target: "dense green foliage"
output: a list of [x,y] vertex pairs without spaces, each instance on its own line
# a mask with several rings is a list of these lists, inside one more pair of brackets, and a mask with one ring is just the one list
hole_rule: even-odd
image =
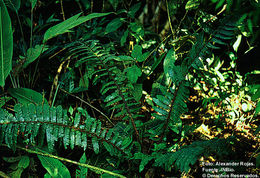
[[[149,177],[182,176],[201,177],[202,163],[220,161],[253,162],[254,166],[247,170],[239,169],[240,173],[249,173],[256,174],[259,169],[259,116],[260,110],[259,97],[260,91],[259,70],[254,58],[248,59],[249,66],[244,66],[243,59],[247,54],[256,55],[253,50],[259,48],[260,4],[256,1],[176,0],[155,1],[125,0],[75,0],[46,1],[28,0],[0,0],[0,83],[2,87],[0,99],[0,143],[1,161],[0,176],[7,177],[94,177],[98,175],[104,177]],[[40,174],[39,169],[46,169],[44,175]],[[218,174],[230,174],[224,170]]]

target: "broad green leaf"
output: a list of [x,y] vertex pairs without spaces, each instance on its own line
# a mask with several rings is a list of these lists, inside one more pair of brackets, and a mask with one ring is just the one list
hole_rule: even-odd
[[105,32],[107,34],[115,31],[122,26],[123,22],[122,24],[122,19],[120,18],[116,18],[114,19],[109,23],[108,24],[106,27]]
[[142,96],[142,84],[134,84],[134,86],[133,84],[134,88],[131,92],[134,98],[137,102],[140,101],[140,100]]
[[136,12],[140,9],[141,6],[141,2],[140,2],[136,4],[131,7],[128,13],[128,16],[132,18],[134,18]]
[[47,103],[47,101],[43,96],[43,95],[31,89],[25,88],[10,88],[9,90],[8,88],[8,93],[13,97],[17,99],[19,103],[26,104],[32,103],[34,104],[41,105],[45,103]]
[[147,59],[150,54],[149,52],[146,52],[143,54],[138,58],[137,59],[138,62],[142,62],[146,60],[146,57]]
[[125,69],[126,74],[127,72],[127,77],[131,83],[136,83],[137,80],[140,75],[141,77],[142,72],[140,68],[139,68],[135,65],[133,66],[132,66],[128,68]]
[[29,166],[30,160],[28,156],[22,156],[18,164],[18,167],[25,169]]
[[142,55],[142,47],[139,45],[135,45],[133,50],[131,54],[131,56],[137,60],[138,60],[138,57],[139,59]]
[[71,176],[69,171],[65,165],[60,161],[56,159],[39,155],[37,155],[42,165],[48,172],[52,177],[59,178],[70,178]]
[[164,65],[164,73],[165,75],[169,75],[169,73],[172,67],[176,65],[174,65],[175,61],[175,53],[173,48],[169,50],[164,60],[163,67]]
[[3,1],[4,0],[0,0],[0,86],[2,86],[2,88],[5,84],[5,80],[10,73],[10,72],[12,68],[12,64],[13,46],[13,36],[12,31],[11,20],[6,7]]
[[57,36],[58,35],[68,32],[70,32],[70,28],[71,29],[85,22],[94,18],[102,17],[111,14],[111,12],[107,13],[93,13],[86,16],[78,17],[82,14],[80,13],[79,13],[60,23],[52,27],[51,27],[45,32],[44,37],[43,43],[44,43],[48,40],[52,38]]
[[27,51],[25,64],[24,62],[23,67],[24,68],[25,68],[31,63],[37,59],[42,53],[48,49],[48,47],[47,47],[42,44],[41,45],[37,45],[33,48],[29,48]]

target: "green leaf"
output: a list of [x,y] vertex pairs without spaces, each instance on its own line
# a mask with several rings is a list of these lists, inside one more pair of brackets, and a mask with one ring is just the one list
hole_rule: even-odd
[[[88,169],[89,168],[85,167],[79,166],[80,170],[78,170],[76,178],[77,177],[82,178],[87,177]],[[81,158],[80,158],[79,162],[85,164],[87,160],[86,155],[84,152]]]
[[137,60],[138,60],[138,57],[139,59],[142,55],[142,47],[139,45],[135,45],[133,50],[131,54],[131,56]]
[[134,86],[133,84],[134,88],[131,92],[134,97],[134,98],[137,102],[140,101],[140,100],[142,96],[142,90],[143,92],[142,88],[142,84],[134,84]]
[[137,80],[140,75],[141,77],[142,72],[140,68],[139,69],[136,65],[132,65],[134,66],[125,69],[126,74],[127,72],[127,77],[131,83],[136,83]]
[[190,0],[186,3],[185,8],[186,10],[195,9],[197,9],[200,4],[200,1],[198,0]]
[[114,19],[109,23],[108,24],[106,27],[105,32],[105,34],[107,34],[115,31],[122,26],[123,22],[122,24],[122,19],[120,18],[116,18]]
[[43,43],[44,43],[48,40],[52,38],[57,36],[58,35],[68,32],[70,32],[70,28],[71,29],[85,22],[94,18],[102,17],[111,14],[111,12],[107,13],[93,13],[86,16],[78,17],[82,14],[80,13],[79,13],[60,23],[50,28],[45,32],[44,37]]
[[140,9],[141,6],[141,2],[140,2],[136,4],[131,7],[128,13],[128,16],[132,18],[134,18],[136,12]]
[[56,159],[39,155],[37,155],[42,165],[48,172],[52,177],[59,178],[70,178],[71,176],[69,171],[65,165],[63,163]]
[[164,73],[165,75],[169,75],[170,71],[173,66],[175,66],[174,64],[176,59],[175,58],[175,52],[173,48],[169,50],[164,60],[163,67],[164,65]]
[[2,86],[2,88],[5,84],[5,80],[9,74],[12,68],[12,64],[13,46],[13,36],[12,31],[11,20],[6,7],[3,1],[4,0],[0,0],[0,86]]
[[23,67],[24,68],[25,68],[31,63],[37,59],[42,53],[48,49],[48,47],[47,47],[42,44],[41,45],[37,45],[33,48],[29,48],[27,51],[25,64],[24,62]]
[[98,141],[96,137],[93,137],[92,139],[92,143],[94,150],[94,151],[97,155],[99,152],[99,145]]
[[25,169],[29,166],[30,160],[28,156],[22,156],[18,164],[18,167]]
[[121,47],[122,45],[123,47],[126,42],[128,35],[129,31],[127,30],[126,30],[121,38],[120,43]]
[[25,170],[21,168],[17,168],[15,171],[10,173],[10,176],[14,178],[20,178],[22,174],[22,172]]
[[141,162],[139,168],[139,172],[142,172],[145,166],[146,165],[150,162],[149,161],[153,159],[153,157],[152,156],[141,153],[135,153],[134,158],[137,159],[141,159]]
[[134,59],[130,56],[118,56],[114,59],[117,61],[134,61]]
[[21,160],[21,156],[16,156],[18,157],[2,157],[3,160],[9,163],[12,163],[17,162]]
[[31,4],[31,9],[35,9],[34,8],[37,2],[37,0],[30,0]]
[[8,91],[9,94],[13,97],[17,99],[19,103],[26,104],[32,103],[37,105],[41,105],[45,103],[47,103],[47,101],[43,96],[43,95],[31,89],[25,88],[9,88]]

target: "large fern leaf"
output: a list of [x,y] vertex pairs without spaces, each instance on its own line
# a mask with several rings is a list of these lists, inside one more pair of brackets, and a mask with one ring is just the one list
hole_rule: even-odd
[[[32,104],[27,106],[23,105],[16,105],[14,109],[15,115],[9,113],[2,109],[0,109],[0,144],[4,142],[11,148],[15,149],[17,143],[27,142],[27,144],[38,144],[43,143],[45,137],[50,151],[54,149],[55,144],[58,140],[62,141],[65,148],[69,146],[72,150],[75,146],[79,146],[85,149],[92,144],[92,147],[96,153],[99,153],[100,145],[103,145],[111,155],[117,155],[117,156],[129,154],[126,148],[131,144],[131,138],[126,136],[122,137],[110,130],[101,127],[101,122],[89,116],[86,111],[77,112],[72,122],[68,116],[67,111],[60,106],[56,107],[49,107],[47,104],[42,106],[36,106]],[[84,123],[81,122],[84,117]]]
[[206,156],[206,157],[212,154],[216,154],[219,156],[227,155],[232,152],[229,146],[230,141],[232,141],[232,137],[227,139],[217,139],[202,141],[198,141],[194,142],[190,145],[186,146],[184,146],[179,150],[175,152],[171,152],[163,154],[158,154],[154,164],[156,166],[164,167],[167,170],[171,170],[173,166],[174,166],[182,171],[188,172],[190,170],[190,166],[195,164],[201,156]]
[[93,83],[96,84],[100,82],[102,85],[100,92],[101,92],[102,96],[105,96],[106,107],[114,111],[114,117],[121,117],[122,119],[129,120],[134,129],[136,136],[139,137],[137,129],[135,125],[135,119],[142,116],[139,114],[140,106],[133,95],[134,87],[127,76],[125,70],[121,67],[125,65],[124,61],[118,61],[118,57],[111,54],[106,50],[96,41],[84,41],[73,43],[69,48],[69,52],[71,56],[75,59],[77,59],[76,66],[83,65],[94,68],[95,73],[92,73],[93,79]]

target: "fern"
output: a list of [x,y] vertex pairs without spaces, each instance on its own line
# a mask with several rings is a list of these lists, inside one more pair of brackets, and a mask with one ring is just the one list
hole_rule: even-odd
[[172,130],[177,133],[181,130],[182,122],[180,119],[180,115],[186,111],[187,111],[187,106],[185,102],[188,96],[189,91],[188,90],[188,83],[184,81],[183,82],[182,81],[178,87],[174,89],[170,88],[167,92],[167,88],[161,85],[159,85],[159,89],[161,90],[162,94],[163,95],[157,95],[156,98],[153,98],[154,103],[156,104],[153,108],[157,113],[152,115],[156,118],[149,123],[150,127],[155,121],[156,123],[156,128],[150,129],[156,131],[156,133],[152,136],[161,135],[168,127]]
[[[95,69],[90,77],[95,76],[93,82],[94,84],[102,81],[102,87],[100,91],[102,96],[106,96],[104,100],[107,104],[105,105],[111,110],[115,110],[115,114],[114,117],[120,117],[126,120],[130,120],[135,132],[137,138],[139,141],[139,134],[137,129],[135,123],[136,118],[143,116],[138,114],[140,107],[139,103],[135,99],[133,95],[131,94],[134,89],[134,87],[125,74],[124,70],[118,66],[124,66],[124,63],[118,61],[118,57],[110,54],[105,50],[101,47],[97,41],[80,41],[72,44],[69,48],[69,53],[73,58],[78,59],[75,66],[83,65],[83,64]],[[128,64],[133,66],[133,63]]]
[[163,95],[157,95],[153,100],[155,104],[154,109],[157,113],[153,115],[155,119],[147,124],[151,127],[147,132],[153,132],[152,137],[156,137],[161,134],[160,141],[162,139],[169,128],[178,134],[182,127],[182,123],[180,117],[187,110],[187,106],[185,102],[188,97],[188,82],[186,81],[187,75],[193,68],[198,70],[203,66],[203,62],[206,57],[212,54],[212,49],[219,49],[218,45],[224,45],[226,44],[225,40],[232,38],[235,29],[236,23],[228,18],[221,21],[222,26],[219,26],[219,29],[212,31],[209,27],[208,31],[212,33],[208,41],[204,42],[205,36],[203,32],[196,34],[196,43],[193,45],[188,57],[187,57],[178,65],[176,64],[174,52],[172,48],[168,53],[165,58],[164,65],[164,72],[167,77],[171,79],[173,83],[172,87],[160,85],[159,88]]
[[[105,129],[101,127],[101,122],[89,116],[87,112],[83,110],[81,110],[75,114],[73,121],[70,121],[70,117],[67,115],[67,111],[60,106],[56,108],[46,105],[38,106],[31,104],[27,106],[17,105],[14,107],[15,115],[9,113],[2,109],[0,109],[0,132],[1,130],[0,145],[4,141],[10,148],[15,149],[16,145],[20,139],[22,135],[27,138],[27,142],[34,145],[43,143],[46,135],[47,144],[49,150],[53,150],[56,142],[60,139],[66,149],[69,145],[72,150],[76,146],[81,146],[85,151],[89,144],[89,137],[91,140],[95,153],[99,153],[100,147],[100,143],[102,143],[108,152],[112,155],[121,156],[130,154],[128,148],[132,141],[130,137],[121,137],[116,133],[111,130]],[[84,125],[81,120],[84,116]],[[24,137],[22,140],[26,140]]]
[[190,165],[194,165],[198,159],[202,156],[208,156],[211,154],[216,154],[220,156],[227,155],[231,152],[230,148],[229,147],[229,143],[234,139],[231,137],[227,139],[216,139],[204,141],[196,141],[191,144],[192,145],[184,146],[179,150],[175,152],[171,152],[164,154],[159,154],[155,159],[155,161],[154,166],[165,167],[163,168],[170,171],[174,164],[174,166],[182,171],[188,172],[190,169]]

